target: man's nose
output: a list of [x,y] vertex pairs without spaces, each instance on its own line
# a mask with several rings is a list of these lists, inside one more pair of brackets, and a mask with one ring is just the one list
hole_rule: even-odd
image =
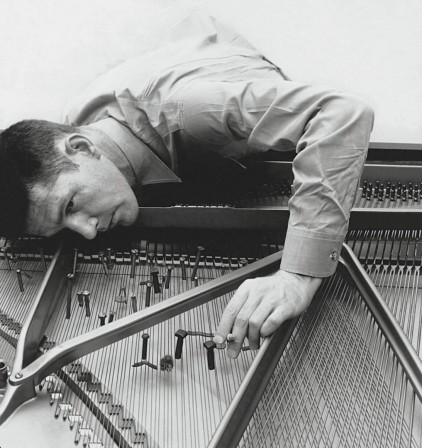
[[79,214],[75,214],[68,217],[66,221],[66,227],[71,230],[81,235],[87,239],[92,239],[96,237],[97,233],[98,222],[98,218]]

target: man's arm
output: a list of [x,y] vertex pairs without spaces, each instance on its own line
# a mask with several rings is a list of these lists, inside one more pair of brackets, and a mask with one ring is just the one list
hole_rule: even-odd
[[234,357],[239,353],[243,340],[247,336],[252,347],[256,348],[260,337],[270,335],[284,320],[298,315],[306,309],[324,277],[330,276],[335,271],[342,244],[347,231],[350,211],[364,162],[373,121],[373,111],[356,97],[331,90],[282,80],[278,78],[263,78],[229,83],[201,82],[190,88],[184,117],[186,129],[191,137],[223,153],[226,148],[233,151],[231,142],[243,140],[249,151],[264,151],[270,149],[283,149],[285,139],[295,143],[297,154],[293,163],[294,180],[292,197],[289,202],[290,216],[280,270],[273,276],[246,281],[238,290],[224,312],[215,338],[215,342],[223,342],[231,332],[236,340],[230,344],[228,355]]

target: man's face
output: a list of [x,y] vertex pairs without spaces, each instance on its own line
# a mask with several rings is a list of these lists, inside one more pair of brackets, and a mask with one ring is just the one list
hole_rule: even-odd
[[27,224],[27,232],[34,235],[51,236],[61,230],[66,228],[76,232],[88,239],[94,238],[98,232],[105,231],[119,225],[128,226],[134,223],[138,214],[138,205],[135,195],[125,178],[112,162],[104,156],[98,157],[84,151],[78,151],[68,157],[75,163],[79,165],[79,170],[60,173],[55,181],[46,184],[42,183],[36,184],[30,193],[30,205]]

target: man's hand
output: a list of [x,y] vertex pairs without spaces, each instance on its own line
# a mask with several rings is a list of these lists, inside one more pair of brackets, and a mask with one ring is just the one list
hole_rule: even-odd
[[230,358],[236,358],[240,352],[245,336],[249,341],[249,345],[251,349],[259,348],[260,337],[266,337],[273,333],[284,321],[299,315],[308,307],[322,280],[321,278],[311,277],[280,270],[271,276],[247,280],[240,286],[225,309],[213,341],[220,344],[225,341],[230,332],[234,338],[228,345],[227,354]]

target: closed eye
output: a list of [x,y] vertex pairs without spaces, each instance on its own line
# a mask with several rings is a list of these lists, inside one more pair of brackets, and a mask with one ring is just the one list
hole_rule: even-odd
[[73,200],[74,199],[70,200],[66,207],[66,213],[67,213],[71,212],[74,206],[74,204]]

